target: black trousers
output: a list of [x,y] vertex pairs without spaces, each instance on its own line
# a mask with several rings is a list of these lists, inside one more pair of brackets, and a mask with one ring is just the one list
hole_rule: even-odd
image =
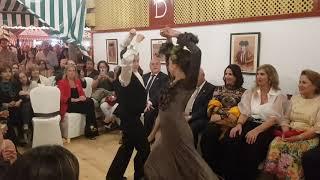
[[219,139],[222,133],[221,126],[217,124],[211,122],[210,124],[209,122],[205,130],[203,131],[202,136],[200,141],[200,145],[202,154],[202,156],[204,159],[214,172],[221,174],[221,169],[218,168],[221,166],[217,165],[223,161],[222,155],[221,157],[222,152],[222,148]]
[[22,117],[21,115],[23,125],[26,124],[30,126],[31,124],[32,126],[32,124],[33,110],[31,104],[30,99],[23,99],[22,103],[21,104],[21,109]]
[[198,137],[200,133],[204,131],[208,123],[208,120],[204,118],[202,119],[195,119],[191,121],[189,121],[189,125],[193,133],[194,139],[194,144],[197,149],[198,141]]
[[135,172],[134,175],[134,179],[138,179],[144,177],[144,164],[150,152],[150,148],[145,130],[139,116],[133,118],[129,119],[121,119],[121,124],[123,132],[123,139],[122,144],[119,148],[115,157],[108,171],[106,176],[106,180],[122,180],[124,174],[129,162],[133,152],[134,148],[138,151],[134,159],[134,168]]
[[68,105],[68,112],[73,113],[78,113],[85,114],[86,116],[85,137],[91,137],[96,136],[98,135],[98,131],[92,132],[91,133],[90,126],[95,126],[93,127],[97,128],[97,124],[96,119],[94,108],[94,103],[92,99],[88,98],[87,97],[86,101],[76,102],[70,102]]
[[319,174],[320,166],[320,147],[318,147],[305,152],[302,158],[302,162],[305,178],[305,180],[320,180],[320,172]]
[[264,160],[267,154],[270,142],[274,139],[273,131],[274,133],[274,128],[272,127],[263,132],[259,134],[254,144],[247,144],[245,136],[251,130],[260,125],[261,124],[250,121],[247,121],[243,126],[241,135],[235,138],[229,138],[229,132],[227,132],[221,142],[223,150],[222,151],[223,161],[220,165],[219,169],[221,169],[223,174],[227,180],[256,180],[258,173],[258,167],[260,163]]
[[14,107],[12,108],[8,108],[9,112],[9,116],[7,120],[7,124],[8,128],[6,135],[5,133],[5,138],[8,139],[10,139],[17,147],[18,143],[18,135],[15,131],[14,128],[18,128],[18,131],[20,131],[22,126],[21,115],[21,108],[18,108]]
[[148,111],[144,113],[144,126],[146,131],[147,137],[150,134],[154,126],[156,118],[157,118],[159,110],[158,109],[155,109]]

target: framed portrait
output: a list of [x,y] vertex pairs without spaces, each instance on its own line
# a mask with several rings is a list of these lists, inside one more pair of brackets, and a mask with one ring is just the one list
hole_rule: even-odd
[[251,32],[249,33],[232,33],[230,36],[230,64],[236,64],[240,66],[243,74],[255,74],[259,65],[260,45],[260,41],[261,33],[259,32]]
[[117,39],[107,39],[106,42],[106,48],[107,60],[108,64],[118,64],[118,43]]
[[157,58],[161,58],[160,59],[161,64],[166,64],[165,59],[164,57],[160,57],[159,55],[159,51],[162,44],[163,43],[167,42],[166,41],[166,39],[151,39],[151,59]]

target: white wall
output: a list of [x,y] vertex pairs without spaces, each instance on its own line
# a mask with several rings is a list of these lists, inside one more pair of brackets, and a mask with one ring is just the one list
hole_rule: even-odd
[[[280,78],[280,86],[285,93],[296,93],[298,80],[301,70],[309,68],[320,72],[320,17],[308,18],[287,20],[255,22],[236,24],[202,26],[182,28],[178,30],[191,32],[199,36],[199,45],[202,51],[202,66],[206,74],[207,80],[215,85],[219,85],[223,84],[222,78],[224,69],[229,63],[230,39],[230,33],[251,32],[261,32],[260,64],[271,64],[275,66],[278,71]],[[106,39],[118,39],[119,45],[126,36],[128,32],[120,32],[118,33],[95,33],[93,37],[94,54],[94,58],[96,62],[100,60],[106,59]],[[142,45],[144,49],[140,53],[140,62],[141,66],[145,72],[149,71],[148,64],[151,57],[150,43],[150,39],[161,38],[159,34],[159,30],[151,30],[149,31],[141,31],[146,37]],[[248,88],[254,84],[255,75],[245,75],[245,83],[244,87]]]

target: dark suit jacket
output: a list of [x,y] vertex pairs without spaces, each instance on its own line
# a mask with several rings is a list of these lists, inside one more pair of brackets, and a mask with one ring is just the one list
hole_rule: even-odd
[[193,105],[191,114],[191,118],[189,122],[191,122],[195,120],[204,119],[208,119],[207,114],[207,107],[210,100],[212,99],[213,93],[215,86],[208,82],[205,82],[204,86],[202,87],[195,100]]
[[[169,79],[168,75],[165,74],[161,72],[159,72],[155,78],[151,87],[149,91],[149,100],[151,101],[154,108],[157,108],[159,103],[160,93],[161,89],[167,86],[168,84]],[[151,72],[143,75],[143,80],[146,87],[149,79],[151,75]]]

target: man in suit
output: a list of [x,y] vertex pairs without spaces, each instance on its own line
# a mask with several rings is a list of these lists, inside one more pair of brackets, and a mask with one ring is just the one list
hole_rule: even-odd
[[203,70],[204,69],[200,69],[199,73],[197,86],[196,89],[190,98],[186,106],[185,111],[186,120],[187,120],[193,133],[195,146],[197,146],[198,140],[198,134],[204,130],[209,120],[209,119],[207,115],[207,107],[210,100],[212,99],[213,93],[215,87],[211,84],[205,80],[205,74]]
[[167,75],[160,71],[161,67],[160,58],[153,58],[150,62],[150,68],[151,72],[148,73],[143,75],[143,79],[147,92],[148,96],[147,97],[147,104],[144,115],[144,124],[146,131],[146,132],[148,136],[151,132],[158,114],[158,108],[160,93],[161,89],[167,86],[169,79],[168,75]]

